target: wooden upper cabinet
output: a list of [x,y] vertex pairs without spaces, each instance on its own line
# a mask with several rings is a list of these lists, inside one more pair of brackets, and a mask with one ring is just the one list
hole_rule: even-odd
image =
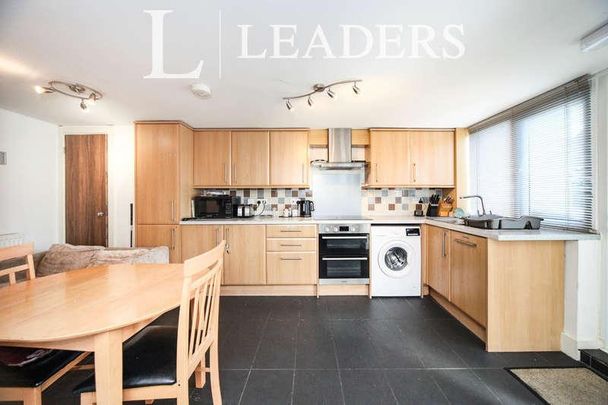
[[411,177],[412,185],[427,186],[446,186],[450,187],[454,185],[454,131],[408,131],[411,169]]
[[240,187],[245,186],[251,186],[253,187],[270,185],[269,150],[270,139],[268,131],[233,131],[231,134],[231,153],[232,169],[231,173],[232,185]]
[[450,288],[451,302],[467,314],[481,325],[486,327],[487,321],[488,290],[487,283],[487,239],[453,231],[451,231],[450,261],[451,277]]
[[454,187],[454,131],[379,130],[372,130],[370,132],[370,171],[367,185],[388,187],[392,186],[445,187]]
[[137,224],[178,224],[181,217],[189,217],[191,209],[190,199],[192,194],[192,130],[180,124],[159,124],[137,123],[136,128],[136,168],[135,172],[136,190],[136,218]]
[[193,181],[195,186],[205,187],[214,186],[223,187],[231,184],[230,174],[231,164],[231,135],[230,131],[196,131],[194,134],[194,177]]
[[410,177],[410,166],[408,148],[408,139],[407,132],[403,131],[380,131],[370,130],[370,157],[371,163],[368,184],[372,186],[395,186],[408,184]]
[[299,187],[308,185],[308,168],[309,164],[308,155],[308,131],[270,131],[270,184],[273,186],[295,186]]
[[427,235],[426,245],[427,263],[427,281],[429,286],[449,300],[450,298],[450,232],[449,230],[433,226],[426,226]]
[[224,284],[229,285],[262,285],[266,284],[266,225],[227,225],[224,227],[225,233],[225,238],[227,243],[224,266]]

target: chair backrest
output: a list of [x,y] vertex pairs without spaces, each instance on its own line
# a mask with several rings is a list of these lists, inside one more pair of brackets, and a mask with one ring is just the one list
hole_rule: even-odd
[[217,247],[205,253],[184,261],[184,280],[182,290],[178,327],[177,356],[177,372],[178,382],[188,384],[188,378],[201,362],[209,346],[218,337],[219,317],[219,303],[221,276],[223,268],[223,260],[226,242],[222,241]]
[[16,274],[20,272],[26,272],[26,277],[30,280],[35,278],[35,273],[33,257],[34,247],[33,243],[28,243],[4,248],[0,248],[0,262],[11,261],[15,261],[18,259],[25,259],[25,263],[16,265],[10,264],[10,267],[0,270],[0,279],[8,275],[9,285],[15,284],[17,280]]

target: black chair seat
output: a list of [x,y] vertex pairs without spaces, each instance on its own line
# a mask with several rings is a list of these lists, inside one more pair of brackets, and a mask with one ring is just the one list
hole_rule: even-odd
[[0,363],[0,387],[29,387],[33,388],[39,386],[52,376],[78,357],[82,352],[59,350],[55,350],[42,358],[21,367],[7,366]]
[[[134,388],[158,385],[173,385],[176,381],[177,328],[170,326],[148,326],[124,344],[123,353],[123,388]],[[73,393],[78,394],[95,391],[95,380],[92,376],[75,387]]]

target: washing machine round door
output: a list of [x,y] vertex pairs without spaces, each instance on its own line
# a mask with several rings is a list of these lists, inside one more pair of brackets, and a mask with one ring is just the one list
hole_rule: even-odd
[[401,278],[406,276],[409,272],[411,262],[413,258],[412,253],[413,250],[411,246],[400,240],[395,240],[386,243],[380,250],[377,260],[380,268],[387,276],[394,278]]

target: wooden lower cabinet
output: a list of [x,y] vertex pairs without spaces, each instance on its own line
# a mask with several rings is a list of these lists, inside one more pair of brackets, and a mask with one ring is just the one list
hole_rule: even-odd
[[262,285],[266,284],[266,225],[226,225],[224,234],[227,244],[225,259],[224,280],[224,285]]
[[450,258],[450,291],[449,300],[455,305],[481,325],[485,327],[487,322],[487,239],[452,231],[451,235]]
[[267,284],[285,284],[289,285],[306,284],[316,284],[317,280],[316,273],[316,252],[269,252],[267,255]]
[[148,247],[167,246],[169,249],[170,263],[181,263],[181,242],[180,227],[176,225],[138,225],[136,228],[136,247]]
[[427,282],[430,287],[448,299],[450,299],[450,232],[449,230],[433,226],[426,226],[426,233],[427,277]]
[[224,239],[224,230],[222,225],[185,225],[181,227],[181,257],[182,261],[186,260],[206,252],[217,246]]

